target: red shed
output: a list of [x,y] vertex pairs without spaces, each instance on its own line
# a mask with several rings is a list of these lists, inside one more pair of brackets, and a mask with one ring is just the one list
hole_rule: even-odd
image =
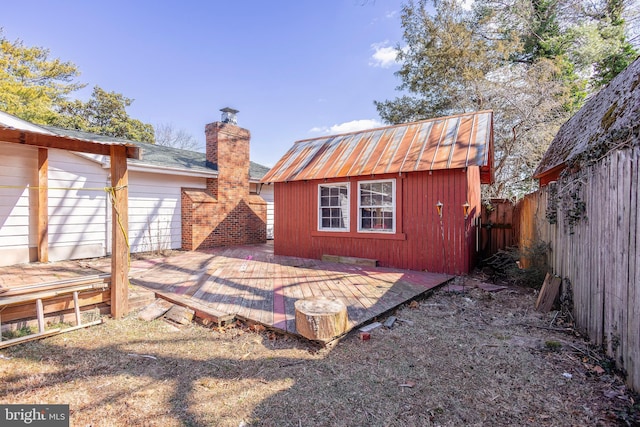
[[274,250],[276,254],[315,258],[330,255],[375,259],[382,266],[456,274],[468,273],[475,266],[476,234],[481,207],[481,184],[493,181],[493,112],[482,111],[338,135],[298,141],[263,178],[262,183],[274,183],[275,220],[274,227]]

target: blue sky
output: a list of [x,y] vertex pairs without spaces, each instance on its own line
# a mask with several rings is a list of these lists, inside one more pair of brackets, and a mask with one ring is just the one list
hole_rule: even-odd
[[151,124],[168,123],[191,134],[204,146],[204,125],[220,119],[219,109],[228,106],[239,110],[238,125],[251,131],[251,159],[271,167],[296,140],[355,130],[355,126],[369,128],[382,124],[372,101],[393,98],[398,94],[395,89],[400,82],[393,74],[398,68],[392,48],[401,42],[400,12],[402,0],[388,0],[258,1],[240,0],[218,1],[119,1],[38,1],[23,0],[3,2],[0,23],[8,40],[22,39],[26,45],[47,47],[51,56],[75,63],[82,73],[79,80],[88,86],[75,97],[86,99],[95,85],[136,100],[128,111],[131,116]]

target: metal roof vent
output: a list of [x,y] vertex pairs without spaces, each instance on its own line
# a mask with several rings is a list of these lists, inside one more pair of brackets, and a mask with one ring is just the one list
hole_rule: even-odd
[[224,123],[227,123],[235,125],[237,125],[237,119],[236,114],[240,111],[229,107],[224,107],[226,108],[221,109],[222,115],[222,120],[220,120]]

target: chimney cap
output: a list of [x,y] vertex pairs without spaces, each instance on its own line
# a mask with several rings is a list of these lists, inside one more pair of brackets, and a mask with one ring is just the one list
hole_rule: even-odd
[[226,107],[219,110],[222,112],[222,122],[224,123],[237,124],[237,121],[236,114],[240,111],[229,107]]

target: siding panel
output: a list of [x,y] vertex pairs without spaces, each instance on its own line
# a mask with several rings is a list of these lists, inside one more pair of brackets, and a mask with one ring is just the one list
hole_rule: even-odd
[[168,180],[165,175],[133,171],[129,172],[129,239],[132,252],[140,252],[167,249],[177,249],[181,247],[181,188],[204,188],[204,179],[187,177],[173,176]]
[[3,154],[0,158],[0,184],[6,188],[0,188],[0,262],[4,265],[29,262],[29,246],[35,245],[35,241],[31,242],[30,233],[32,227],[35,233],[35,227],[30,226],[37,213],[34,202],[37,198],[36,191],[30,191],[27,187],[36,185],[37,181],[36,171],[37,167],[37,148],[17,146],[16,144],[0,143],[0,148]]
[[107,255],[105,242],[107,230],[107,196],[104,190],[108,178],[107,171],[101,168],[98,164],[67,151],[51,149],[49,153],[49,166],[48,177],[49,183],[48,199],[48,212],[50,220],[49,229],[49,257],[51,261],[73,258],[78,258]]
[[[351,231],[347,233],[325,233],[317,231],[317,186],[325,180],[302,182],[275,183],[275,202],[278,207],[275,213],[275,236],[274,249],[276,254],[315,258],[321,258],[323,254],[328,254],[377,259],[382,266],[458,274],[469,272],[474,263],[475,243],[473,221],[480,211],[479,190],[470,191],[468,182],[479,187],[479,167],[473,167],[466,170],[450,170],[408,173],[401,176],[393,174],[351,179]],[[357,180],[384,179],[396,179],[397,225],[396,235],[357,233]],[[463,204],[468,201],[471,206],[469,219],[464,219]],[[436,204],[439,200],[444,204],[442,220],[437,215]]]

